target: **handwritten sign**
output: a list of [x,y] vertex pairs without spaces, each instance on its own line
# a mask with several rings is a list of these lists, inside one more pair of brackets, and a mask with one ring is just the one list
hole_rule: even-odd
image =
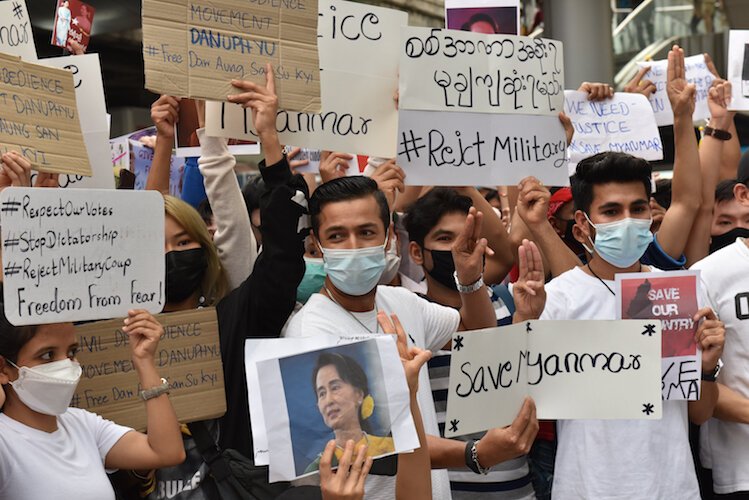
[[664,400],[698,400],[700,392],[701,368],[701,353],[694,337],[699,326],[691,320],[698,310],[699,282],[699,271],[674,271],[670,272],[643,273],[616,275],[616,291],[621,300],[617,302],[617,317],[624,319],[647,319],[660,320],[662,327],[662,395]]
[[[133,167],[132,171],[135,176],[135,184],[134,188],[137,190],[144,190],[153,160],[154,154],[154,150],[131,139],[130,144],[132,149]],[[170,159],[170,174],[169,193],[173,196],[180,197],[181,193],[181,182],[184,172],[186,162],[186,158],[172,155]]]
[[0,194],[5,313],[13,325],[26,325],[111,318],[126,315],[128,310],[136,308],[159,312],[164,306],[164,217],[163,199],[160,193],[107,190],[7,188]]
[[399,112],[398,163],[403,166],[407,174],[404,182],[409,185],[512,185],[532,174],[548,185],[561,186],[568,184],[567,145],[564,130],[557,116],[523,116],[521,120],[506,116],[481,113],[443,113],[428,111],[404,111]]
[[27,61],[33,62],[37,61],[37,53],[33,36],[33,32],[25,0],[4,0],[0,2],[0,53],[4,53],[18,56]]
[[[180,422],[187,423],[221,416],[227,411],[216,313],[214,307],[195,310],[157,315],[156,319],[162,324],[165,332],[159,343],[155,358],[156,367],[161,377],[166,378],[170,386],[170,400]],[[122,319],[87,324],[77,327],[77,334],[80,350],[77,357],[84,371],[71,405],[97,413],[103,417],[138,430],[145,430],[147,421],[145,407],[139,396],[141,388],[132,361],[128,335],[122,332]]]
[[24,155],[36,170],[55,173],[66,173],[90,176],[92,174],[80,125],[72,72],[21,61],[19,58],[0,53],[0,154],[13,149]]
[[494,35],[448,30],[408,27],[401,30],[402,48],[400,58],[400,93],[399,108],[407,110],[458,111],[468,112],[557,115],[563,108],[563,68],[562,43],[554,40],[539,39],[510,35]]
[[[649,98],[658,126],[673,125],[673,113],[666,90],[667,82],[667,60],[638,62],[639,67],[651,67],[649,72],[642,77],[651,81],[656,85],[656,90]],[[693,116],[694,121],[709,119],[710,115],[707,101],[709,88],[715,78],[708,69],[703,54],[685,58],[686,82],[696,84],[696,104]]]
[[[320,57],[321,77],[322,111],[314,114],[302,113],[280,110],[277,117],[277,130],[283,143],[335,151],[350,151],[361,154],[392,158],[396,155],[397,113],[393,97],[398,85],[398,56],[400,44],[400,28],[407,25],[408,15],[404,12],[363,4],[338,0],[319,0],[318,44]],[[252,128],[250,112],[236,105],[225,103],[208,102],[206,109],[206,127],[208,135],[240,139],[257,140],[257,134]]]
[[749,30],[731,30],[729,34],[728,63],[728,78],[732,85],[732,99],[729,105],[729,109],[743,111],[749,110]]
[[252,1],[240,0],[226,0],[219,2],[199,0],[144,0],[142,7],[143,41],[143,55],[145,66],[146,88],[158,93],[223,101],[228,95],[237,93],[237,89],[230,85],[231,78],[249,80],[265,85],[265,63],[271,63],[276,71],[276,89],[281,107],[288,110],[316,112],[320,110],[320,76],[317,49],[317,33],[318,11],[317,0]]
[[647,160],[663,160],[663,146],[651,106],[645,95],[629,93],[615,93],[613,98],[602,101],[589,101],[587,92],[565,91],[564,111],[571,120],[575,130],[572,142],[569,147],[570,161],[576,163],[585,158],[604,151],[612,151],[628,153]]
[[109,124],[106,111],[106,106],[100,62],[98,54],[87,54],[80,56],[68,56],[43,59],[42,64],[71,71],[73,75],[81,127],[87,152],[92,168],[92,176],[72,175],[65,174],[60,176],[60,187],[80,188],[115,189],[113,171],[109,164],[110,151],[108,147],[109,133]]
[[510,326],[469,332],[457,332],[453,338],[445,434],[447,438],[511,424],[527,395],[535,400],[538,419],[659,419],[661,415],[660,376],[661,327],[658,321],[626,320],[622,321],[531,321]]

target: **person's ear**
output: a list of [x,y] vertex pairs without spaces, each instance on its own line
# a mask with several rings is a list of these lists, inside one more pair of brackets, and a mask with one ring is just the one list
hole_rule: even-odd
[[322,245],[313,231],[310,231],[309,236],[311,242],[318,250],[322,251]]
[[9,373],[8,373],[11,367],[6,361],[4,357],[0,355],[0,385],[4,385],[10,383]]
[[574,215],[575,225],[573,228],[573,235],[577,241],[583,244],[589,244],[589,236],[592,240],[593,231],[583,211],[577,210]]
[[749,205],[749,189],[746,184],[742,183],[737,183],[734,187],[733,191],[735,198],[740,204],[745,205]]
[[415,264],[420,266],[424,265],[424,255],[421,247],[415,242],[411,241],[408,248],[409,250],[409,256]]

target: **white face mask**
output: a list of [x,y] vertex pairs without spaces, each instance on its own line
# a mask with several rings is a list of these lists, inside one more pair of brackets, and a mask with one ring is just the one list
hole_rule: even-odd
[[14,363],[7,361],[19,370],[19,377],[10,383],[20,400],[28,407],[36,412],[48,415],[60,415],[66,411],[69,406],[82,374],[82,369],[79,363],[66,358],[66,359],[43,364],[32,368],[18,366]]

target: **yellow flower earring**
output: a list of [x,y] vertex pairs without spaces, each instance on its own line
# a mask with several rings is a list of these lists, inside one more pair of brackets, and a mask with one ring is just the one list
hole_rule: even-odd
[[374,409],[374,401],[371,395],[367,395],[363,400],[360,409],[361,419],[365,420],[371,417],[373,413]]

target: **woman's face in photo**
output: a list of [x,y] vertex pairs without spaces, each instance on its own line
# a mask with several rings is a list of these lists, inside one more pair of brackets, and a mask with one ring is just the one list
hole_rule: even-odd
[[325,424],[332,429],[350,428],[359,425],[358,413],[363,397],[362,391],[343,381],[334,365],[325,365],[318,370],[316,381],[317,405]]

